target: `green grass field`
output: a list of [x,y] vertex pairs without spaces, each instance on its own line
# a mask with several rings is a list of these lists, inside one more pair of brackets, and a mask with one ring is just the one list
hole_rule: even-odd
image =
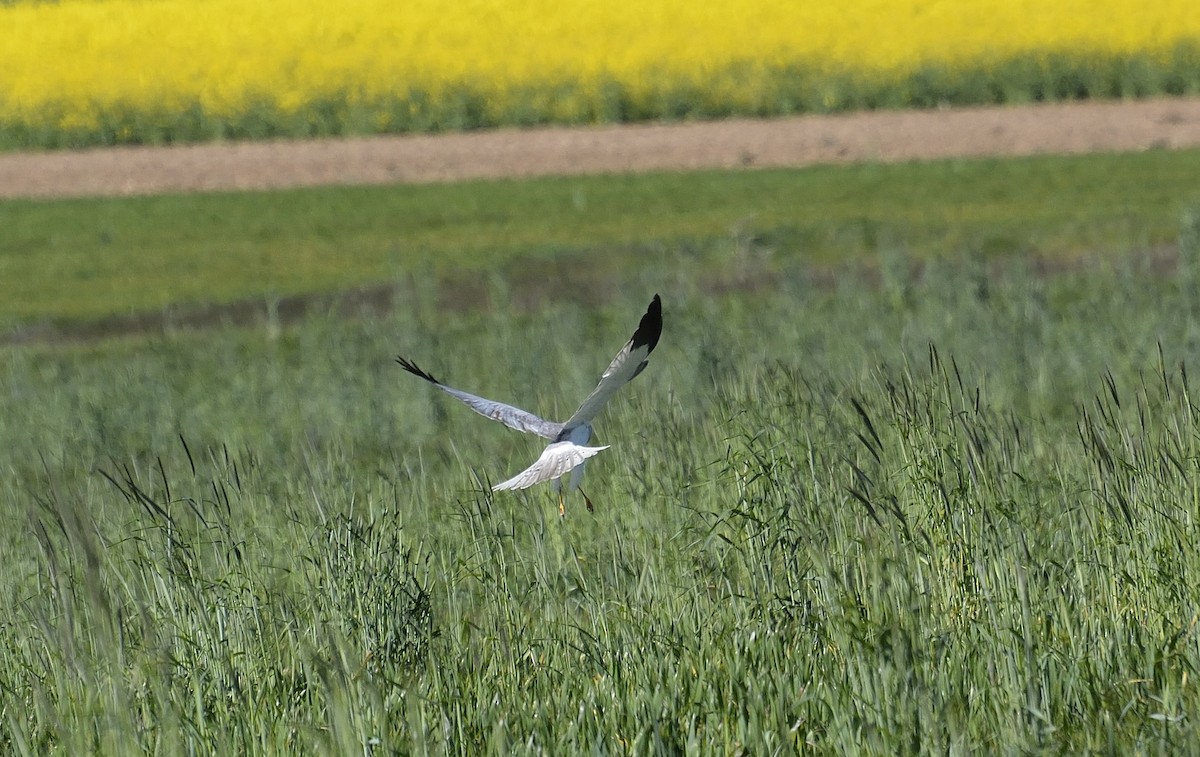
[[[417,259],[429,276],[478,271],[493,305],[454,312],[421,295],[372,320],[312,316],[292,328],[222,328],[84,345],[7,347],[0,365],[0,514],[12,525],[0,535],[0,752],[21,754],[442,753],[1182,753],[1197,745],[1200,592],[1200,407],[1191,397],[1200,322],[1200,230],[1190,152],[1141,156],[699,176],[694,185],[669,177],[499,185],[2,206],[29,257],[71,250],[46,240],[97,237],[96,219],[109,219],[114,249],[159,250],[208,249],[203,278],[238,237],[272,249],[368,249],[352,230],[400,248],[385,277]],[[606,410],[586,482],[596,513],[573,501],[562,521],[548,489],[493,496],[487,488],[531,462],[541,445],[481,418],[402,371],[391,358],[404,353],[449,383],[556,418],[570,414],[658,290],[665,301],[665,335],[648,368]],[[551,297],[532,310],[497,307],[514,272],[588,250],[613,251],[613,266],[588,269],[611,294],[600,307]],[[427,208],[413,224],[445,257],[404,258],[417,244],[368,212],[372,202]],[[306,285],[332,289],[370,276],[366,263],[341,279],[309,271]],[[1179,265],[1165,272],[1146,261],[1147,249],[1179,243]],[[586,233],[569,236],[573,188],[585,187]],[[754,288],[717,286],[741,266],[771,273]],[[1039,274],[1029,254],[1080,260],[1064,273]],[[212,297],[264,296],[225,284]],[[36,318],[108,312],[41,309]],[[129,290],[149,299],[135,268]]]
[[658,266],[714,277],[727,277],[731,247],[749,240],[772,251],[771,266],[836,265],[888,251],[905,250],[916,258],[1024,255],[1060,260],[1086,253],[1118,253],[1173,243],[1182,209],[1200,202],[1200,151],[1153,151],[1139,154],[813,168],[792,170],[555,179],[413,187],[334,188],[265,193],[238,193],[122,199],[0,202],[0,327],[48,319],[84,319],[157,309],[186,302],[219,302],[334,290],[419,274],[435,279],[503,273],[506,278],[538,280],[566,259],[598,278],[635,267]]

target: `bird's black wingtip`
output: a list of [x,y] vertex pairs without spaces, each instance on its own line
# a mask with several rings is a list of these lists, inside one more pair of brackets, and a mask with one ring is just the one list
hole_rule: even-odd
[[412,362],[403,357],[398,355],[395,360],[404,369],[408,372],[425,380],[435,384],[440,384],[441,382]]
[[631,348],[636,349],[646,345],[648,353],[653,351],[660,339],[662,328],[662,318],[661,301],[659,296],[656,292],[646,312],[643,316],[631,340]]

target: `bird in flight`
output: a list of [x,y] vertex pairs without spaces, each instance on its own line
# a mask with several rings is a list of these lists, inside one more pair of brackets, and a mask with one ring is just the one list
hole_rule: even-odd
[[508,480],[493,486],[493,491],[528,488],[543,481],[551,481],[558,498],[560,516],[565,515],[563,485],[562,478],[570,472],[567,491],[579,489],[590,512],[594,509],[590,498],[579,488],[586,460],[609,446],[585,447],[593,434],[592,421],[617,390],[641,373],[648,363],[648,357],[658,343],[662,328],[661,300],[656,293],[633,335],[603,373],[597,385],[571,417],[564,422],[548,421],[519,408],[479,397],[447,386],[406,358],[397,355],[396,361],[408,372],[433,384],[443,391],[465,403],[476,412],[516,430],[537,435],[550,441],[538,460],[525,470]]

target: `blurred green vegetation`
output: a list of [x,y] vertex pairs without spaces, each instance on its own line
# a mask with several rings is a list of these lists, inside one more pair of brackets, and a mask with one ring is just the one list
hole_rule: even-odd
[[322,293],[420,275],[433,280],[482,279],[497,271],[514,280],[540,281],[574,268],[599,281],[642,266],[670,266],[682,276],[735,277],[749,247],[758,251],[758,266],[771,271],[875,261],[881,252],[901,250],[919,259],[1021,256],[1059,262],[1083,255],[1153,250],[1173,243],[1181,209],[1200,200],[1200,151],[1150,151],[1146,153],[727,172],[523,180],[427,186],[335,188],[114,199],[0,202],[0,327],[50,320],[77,320],[157,310],[174,305],[268,299],[295,294]]
[[[507,308],[505,276],[489,278],[490,309],[446,310],[420,288],[390,315],[356,321],[316,315],[291,328],[222,328],[76,347],[7,348],[0,370],[0,514],[13,526],[0,536],[5,561],[0,576],[0,747],[9,752],[394,753],[675,752],[1180,752],[1197,743],[1200,547],[1190,533],[1200,515],[1200,411],[1190,389],[1200,337],[1200,215],[1185,218],[1178,266],[1165,273],[1128,249],[1049,276],[1021,257],[948,257],[891,249],[874,272],[785,270],[769,286],[719,293],[672,270],[683,251],[617,274],[611,304],[597,307],[560,299],[532,309]],[[615,398],[597,427],[608,450],[588,464],[594,515],[574,500],[562,521],[547,488],[492,496],[487,487],[529,464],[541,444],[479,417],[391,363],[401,352],[453,385],[557,418],[570,413],[658,291],[664,296],[665,334],[646,371]]]

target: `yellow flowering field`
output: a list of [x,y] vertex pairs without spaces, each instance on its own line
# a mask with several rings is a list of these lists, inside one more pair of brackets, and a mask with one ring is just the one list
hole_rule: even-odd
[[0,142],[12,146],[463,128],[487,125],[794,112],[809,110],[1195,91],[1200,84],[1200,14],[1194,0],[1060,0],[848,0],[844,3],[786,2],[782,0],[466,0],[350,0],[335,4],[303,0],[65,0],[56,3],[20,2],[0,7]]

